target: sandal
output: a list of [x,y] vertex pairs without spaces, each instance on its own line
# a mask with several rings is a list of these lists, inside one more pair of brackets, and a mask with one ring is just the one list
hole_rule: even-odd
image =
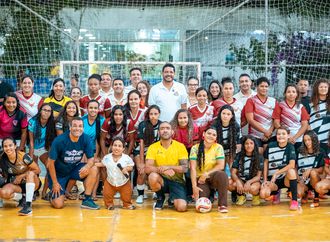
[[69,193],[71,192],[67,192],[66,191],[65,196],[68,200],[76,200],[77,199],[77,195],[75,194]]

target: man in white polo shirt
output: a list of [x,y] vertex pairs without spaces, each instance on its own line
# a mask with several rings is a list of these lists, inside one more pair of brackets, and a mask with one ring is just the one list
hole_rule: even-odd
[[182,108],[186,109],[187,103],[187,93],[184,85],[175,81],[174,82],[175,73],[175,69],[174,65],[168,63],[163,66],[162,70],[162,74],[163,80],[151,88],[148,101],[149,105],[153,105],[154,104],[159,106],[161,111],[159,120],[166,121],[170,122],[178,109]]
[[252,87],[252,82],[250,77],[248,74],[244,73],[239,76],[239,83],[240,91],[234,95],[234,98],[238,100],[243,103],[243,107],[246,103],[247,99],[251,97],[256,95],[256,92],[252,90],[251,85]]

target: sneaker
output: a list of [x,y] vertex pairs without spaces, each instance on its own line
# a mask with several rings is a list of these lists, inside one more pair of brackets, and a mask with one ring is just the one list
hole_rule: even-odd
[[143,195],[139,195],[136,200],[136,203],[139,204],[143,204],[144,200],[144,199]]
[[259,195],[254,196],[253,194],[252,199],[252,204],[253,206],[257,206],[260,205],[261,201],[260,203],[260,199]]
[[311,208],[316,208],[320,206],[319,199],[318,198],[314,198],[312,203],[310,205]]
[[107,208],[107,210],[114,210],[114,205],[109,205]]
[[144,192],[143,199],[148,199],[148,195],[145,193]]
[[239,195],[237,200],[236,205],[237,205],[241,206],[245,204],[246,200],[246,199],[245,195]]
[[298,207],[298,201],[292,200],[290,204],[290,208],[289,209],[293,211],[299,210],[298,209],[299,205]]
[[234,205],[237,201],[237,193],[235,192],[231,192],[231,200],[233,204],[234,202]]
[[314,198],[314,192],[310,190],[308,190],[308,195],[307,196],[308,200],[313,200]]
[[155,193],[153,193],[153,197],[152,198],[153,200],[157,200],[157,194]]
[[83,192],[79,194],[79,200],[84,200],[85,198],[85,193]]
[[100,209],[100,206],[96,204],[95,203],[91,198],[89,199],[87,199],[83,200],[82,205],[81,203],[81,208],[91,209],[92,210],[96,210]]
[[280,199],[281,193],[279,190],[276,195],[273,196],[273,200],[272,203],[275,204],[279,204],[280,203]]
[[32,214],[32,210],[31,205],[26,204],[25,203],[23,207],[18,213],[18,215],[23,216],[27,216]]
[[228,213],[228,209],[227,206],[221,205],[223,206],[219,206],[218,209],[218,211],[221,213]]
[[0,208],[3,208],[4,204],[3,199],[0,199]]
[[128,210],[134,210],[137,208],[133,205],[130,205],[126,207],[123,206],[122,208]]
[[168,202],[168,208],[173,208],[174,206],[174,202],[169,198],[167,202]]
[[24,195],[18,202],[17,207],[22,208],[26,205],[26,199]]
[[115,199],[120,199],[120,197],[121,197],[119,192],[117,192],[114,196]]
[[162,198],[157,198],[156,202],[155,202],[153,207],[154,207],[155,210],[162,210],[163,208],[164,203],[165,201],[165,197],[160,197]]

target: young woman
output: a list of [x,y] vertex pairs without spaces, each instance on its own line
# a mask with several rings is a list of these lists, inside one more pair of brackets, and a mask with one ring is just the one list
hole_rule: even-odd
[[[71,99],[75,102],[78,107],[79,107],[80,104],[80,100],[82,96],[82,92],[80,88],[78,87],[73,87],[70,92],[70,95]],[[79,116],[81,116],[81,109],[79,108]]]
[[145,110],[147,109],[141,109],[140,107],[141,95],[138,90],[133,90],[128,93],[127,98],[128,102],[125,104],[127,119],[128,117],[128,137],[129,141],[128,154],[130,154],[133,150],[134,146],[137,141],[137,131],[139,124],[144,120]]
[[151,88],[147,81],[143,81],[143,80],[137,84],[136,88],[140,93],[141,95],[140,108],[145,108],[149,106],[148,101],[150,89]]
[[20,84],[21,90],[16,91],[16,94],[19,100],[20,104],[20,105],[26,112],[28,121],[38,113],[38,110],[43,102],[43,100],[41,96],[36,94],[33,89],[34,87],[34,81],[32,77],[27,75],[22,77]]
[[121,137],[117,137],[113,139],[112,149],[112,153],[108,154],[103,158],[101,163],[96,163],[96,166],[101,167],[105,167],[107,172],[107,178],[104,183],[104,189],[103,193],[104,201],[105,205],[108,210],[114,210],[114,196],[118,191],[120,194],[120,196],[123,202],[123,209],[135,210],[135,206],[131,202],[132,190],[131,183],[129,179],[129,172],[133,171],[134,164],[132,160],[128,155],[124,154],[125,146],[125,142]]
[[188,95],[187,102],[187,108],[188,108],[193,105],[197,103],[196,95],[196,91],[199,85],[199,80],[195,77],[189,77],[187,81],[187,91]]
[[152,143],[159,141],[159,136],[158,132],[161,121],[159,119],[160,112],[160,108],[156,105],[151,105],[145,113],[145,120],[139,124],[137,138],[140,142],[137,142],[133,152],[134,161],[136,165],[138,173],[137,180],[137,186],[138,196],[136,200],[136,204],[142,204],[144,199],[145,179],[145,174],[144,170],[145,164],[145,157],[147,149]]
[[252,196],[252,205],[256,206],[260,204],[259,192],[261,186],[260,182],[262,171],[263,158],[259,153],[257,143],[254,137],[250,135],[242,137],[242,148],[241,152],[237,155],[233,163],[231,171],[231,178],[229,181],[229,191],[236,191],[238,195],[238,199],[235,205],[242,205],[246,202],[246,198],[245,194],[249,192]]
[[106,119],[103,124],[101,130],[100,144],[101,144],[102,157],[108,154],[108,150],[111,149],[112,144],[115,137],[122,137],[126,142],[128,138],[127,135],[127,119],[125,109],[122,105],[115,105],[112,109],[111,113],[110,118]]
[[[299,150],[297,162],[298,174],[299,178],[298,189],[298,197],[302,199],[302,203],[307,203],[307,195],[309,190],[314,190],[316,185],[321,179],[324,170],[325,160],[327,156],[324,151],[320,149],[319,141],[317,135],[313,130],[308,130],[303,136],[303,142]],[[311,207],[319,207],[319,195],[315,190],[314,194],[315,194]]]
[[27,116],[24,110],[20,108],[20,104],[18,99],[15,93],[8,93],[4,98],[3,106],[0,107],[0,141],[7,137],[11,137],[15,139],[18,146],[19,146],[19,150],[24,151],[27,138],[27,129],[28,125]]
[[72,119],[79,116],[78,109],[78,107],[74,101],[70,100],[65,105],[63,109],[59,114],[55,121],[56,134],[59,135],[67,131],[69,131],[69,124]]
[[[38,157],[42,163],[46,166],[48,158],[48,152],[50,148],[52,142],[56,136],[55,125],[53,114],[53,111],[51,107],[48,103],[43,103],[36,116],[30,119],[28,128],[29,134],[29,139],[30,143],[29,152],[30,157],[32,157],[35,163],[38,164]],[[46,175],[45,177],[45,181],[41,195],[44,200],[46,198],[46,194],[48,187],[48,180]]]
[[200,136],[201,136],[204,130],[210,126],[213,120],[213,106],[210,106],[207,102],[207,90],[203,87],[198,87],[195,94],[196,95],[197,103],[189,107],[189,109],[188,109],[191,114],[194,124],[199,128]]
[[280,126],[284,126],[288,128],[290,132],[289,142],[295,145],[296,151],[301,145],[303,135],[308,128],[308,124],[309,116],[306,109],[302,104],[298,102],[299,98],[299,94],[297,86],[293,84],[289,84],[285,87],[284,94],[284,100],[276,104],[275,108],[273,112],[272,117],[274,120],[274,124],[275,128],[279,128]]
[[272,142],[268,145],[264,155],[263,181],[260,192],[260,197],[264,199],[268,199],[272,193],[277,194],[273,198],[273,203],[277,205],[280,201],[281,188],[290,188],[292,195],[292,199],[290,205],[290,210],[298,210],[297,191],[297,173],[295,169],[295,165],[296,155],[294,146],[288,141],[289,137],[289,130],[285,127],[278,127],[276,134],[276,142]]
[[4,152],[2,156],[1,155],[0,166],[3,174],[7,182],[0,190],[0,198],[5,199],[11,199],[18,200],[22,199],[22,193],[26,194],[25,198],[23,198],[22,208],[19,212],[19,214],[24,216],[32,214],[32,202],[34,191],[38,189],[40,184],[40,181],[37,175],[41,172],[38,166],[29,155],[21,151],[17,151],[16,143],[15,139],[11,138],[6,138],[2,140],[2,145]]
[[327,148],[327,144],[328,136],[330,129],[330,108],[329,81],[328,79],[319,79],[314,83],[313,88],[310,106],[309,110],[310,118],[309,122],[310,126],[317,134],[321,144],[321,146],[325,151]]
[[217,142],[223,146],[225,154],[226,160],[226,164],[228,164],[230,169],[235,158],[236,152],[240,150],[239,138],[240,134],[240,129],[235,119],[235,114],[233,108],[229,105],[222,106],[216,119],[213,124],[217,131]]
[[67,102],[71,100],[72,99],[66,96],[65,95],[65,83],[63,79],[62,78],[58,78],[53,81],[52,88],[50,95],[43,101],[46,103],[50,103],[51,106],[53,110],[53,114],[55,118],[56,118]]
[[222,91],[221,86],[218,80],[214,80],[210,82],[208,89],[208,93],[209,95],[208,99],[210,106],[214,100],[216,100],[221,97],[221,95]]
[[218,205],[218,211],[222,213],[228,213],[227,202],[228,177],[224,171],[225,166],[224,155],[223,149],[221,145],[217,143],[217,132],[212,126],[203,132],[203,138],[200,143],[193,146],[190,153],[190,172],[192,184],[193,191],[193,195],[196,200],[200,197],[210,197],[211,189],[217,189],[219,194]]

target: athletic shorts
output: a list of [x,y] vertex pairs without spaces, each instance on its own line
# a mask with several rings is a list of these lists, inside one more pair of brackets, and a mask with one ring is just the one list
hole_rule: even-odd
[[[284,176],[280,178],[275,180],[275,184],[277,185],[278,189],[277,191],[274,191],[270,194],[274,195],[277,194],[278,191],[283,188],[287,188],[289,187],[285,186],[284,179],[285,181],[285,176]],[[268,177],[268,181],[270,181],[272,177]]]
[[[17,185],[21,188],[22,191],[22,194],[25,194],[26,192],[26,181],[24,180],[22,180],[20,184]],[[11,176],[8,180],[9,181],[5,184],[14,184],[12,183],[15,179],[15,176]],[[40,188],[42,185],[42,183],[40,179],[39,180],[39,186],[37,187],[35,187],[35,191],[40,189]],[[14,185],[16,185],[15,183]]]
[[[57,180],[61,187],[60,194],[60,195],[64,195],[65,193],[66,187],[70,179],[71,180],[75,180],[84,181],[85,178],[80,178],[79,172],[81,168],[85,166],[87,164],[85,163],[79,163],[73,170],[72,168],[70,175],[63,177],[58,177],[57,175]],[[49,174],[48,173],[49,189],[52,190],[53,183],[51,178]],[[52,199],[56,198],[54,197],[56,196],[52,195]]]
[[276,137],[274,136],[272,137],[268,140],[266,141],[262,141],[264,140],[255,137],[255,139],[257,143],[258,147],[262,148],[264,144],[265,146],[267,143],[267,145],[271,142],[276,141]]
[[186,190],[185,185],[184,183],[176,182],[178,181],[173,181],[163,176],[162,176],[164,183],[164,184],[162,187],[162,191],[165,193],[169,193],[170,197],[172,200],[179,199],[187,200],[186,194]]

